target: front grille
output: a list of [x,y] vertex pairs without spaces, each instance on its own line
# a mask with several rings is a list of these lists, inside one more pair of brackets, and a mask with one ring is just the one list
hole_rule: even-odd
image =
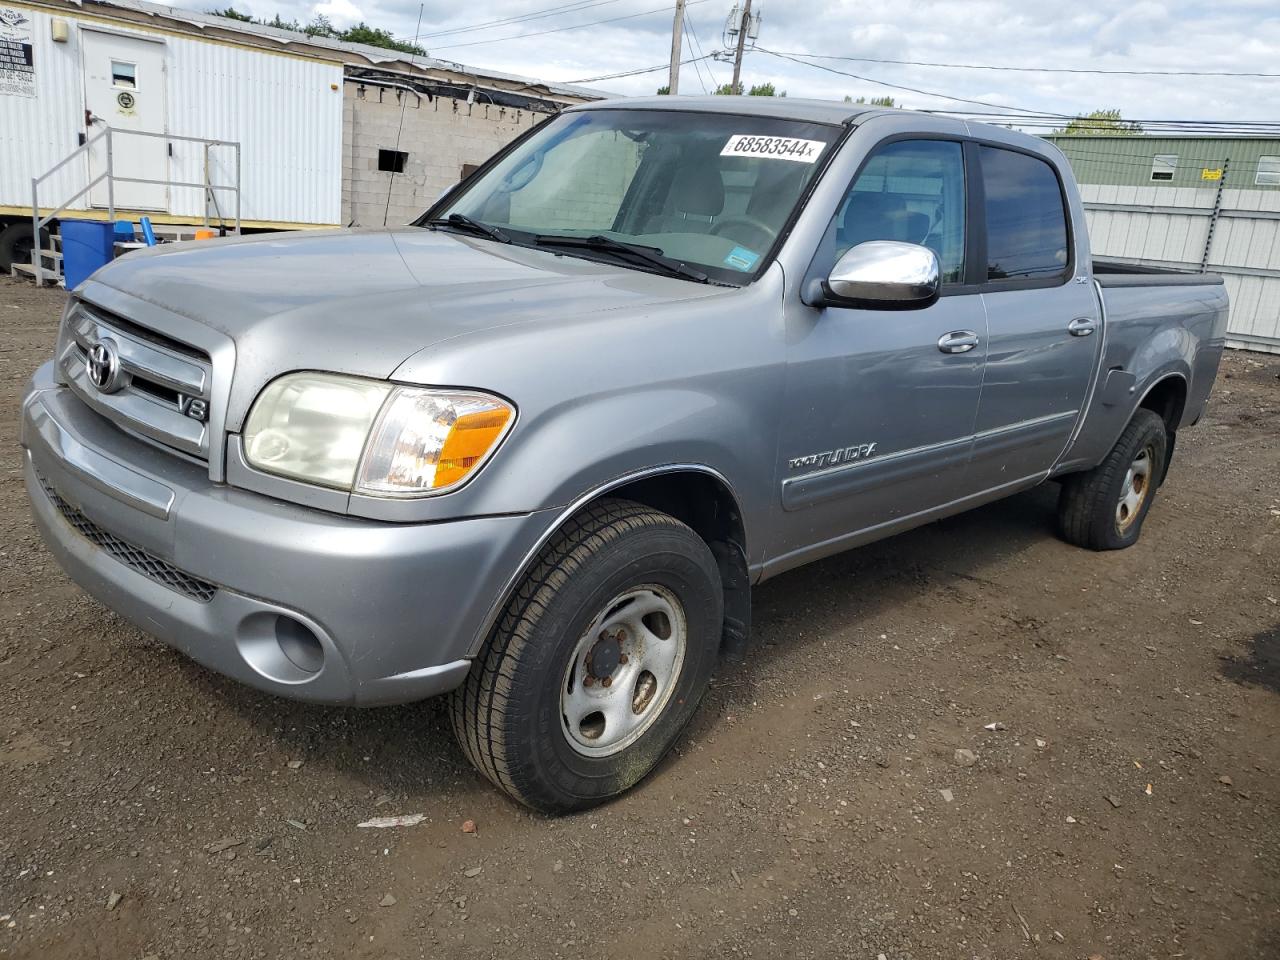
[[120,562],[153,581],[200,602],[206,603],[212,600],[218,588],[213,584],[193,576],[139,548],[115,536],[97,525],[75,507],[62,498],[44,477],[36,474],[45,493],[60,513],[81,535]]
[[[208,462],[210,445],[208,418],[212,392],[212,363],[208,354],[90,304],[79,301],[68,316],[58,363],[69,386],[87,405],[122,429],[199,461]],[[99,343],[108,344],[118,363],[119,373],[109,384],[99,387],[89,378],[89,352]]]

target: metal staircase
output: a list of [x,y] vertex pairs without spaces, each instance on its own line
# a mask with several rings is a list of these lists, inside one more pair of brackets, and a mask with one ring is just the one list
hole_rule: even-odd
[[[32,179],[32,221],[34,241],[29,264],[13,263],[10,275],[32,278],[38,286],[48,284],[62,285],[63,255],[60,236],[48,228],[72,205],[99,184],[105,182],[107,195],[106,222],[115,222],[122,213],[132,220],[147,215],[147,211],[129,211],[116,209],[115,186],[118,182],[202,189],[205,198],[203,223],[156,226],[157,239],[172,240],[190,239],[198,228],[211,228],[215,223],[225,229],[231,221],[233,233],[239,234],[241,227],[241,149],[240,142],[117,129],[105,126],[42,175]],[[145,137],[172,142],[197,143],[203,147],[203,180],[199,182],[147,179],[117,174],[114,162],[114,138],[122,136]],[[87,156],[89,149],[101,142],[105,150],[105,169],[80,189],[42,216],[40,204],[40,186],[78,157]],[[211,181],[210,148],[225,147],[234,149],[234,184],[218,184]],[[234,194],[234,216],[224,213],[218,199],[219,190]],[[40,241],[43,233],[47,238],[47,244]]]

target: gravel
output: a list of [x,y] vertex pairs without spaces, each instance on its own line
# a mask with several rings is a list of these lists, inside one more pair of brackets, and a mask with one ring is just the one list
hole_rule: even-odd
[[[1280,604],[1280,357],[1231,353],[1204,423],[1180,435],[1173,469],[1135,549],[1087,554],[1055,539],[1052,485],[789,574],[758,589],[754,641],[743,666],[723,669],[686,735],[652,778],[612,805],[551,821],[507,803],[463,762],[439,702],[361,711],[275,700],[206,672],[105,610],[67,580],[32,530],[22,486],[16,403],[26,376],[50,352],[62,294],[0,281],[0,436],[7,438],[0,482],[0,818],[0,957],[26,960],[377,957],[877,958],[1220,958],[1280,956]],[[355,825],[401,810],[424,814],[413,828],[370,830]]]

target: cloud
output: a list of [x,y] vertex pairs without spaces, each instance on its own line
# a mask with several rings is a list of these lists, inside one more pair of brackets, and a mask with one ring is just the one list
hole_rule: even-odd
[[[1210,70],[1280,72],[1280,4],[1273,0],[1141,0],[1129,7],[1110,0],[1078,0],[1068,5],[1029,4],[1024,0],[902,0],[881,8],[858,0],[753,0],[764,17],[757,51],[748,54],[742,74],[748,84],[770,81],[793,97],[893,96],[910,107],[984,110],[947,97],[983,100],[1053,113],[1072,114],[1113,106],[1132,118],[1280,119],[1280,79],[1136,76],[969,70],[860,61],[820,60],[823,70],[773,57],[763,50],[945,63],[1142,70]],[[550,0],[492,0],[474,4],[424,0],[421,42],[435,57],[545,80],[571,81],[662,65],[669,56],[671,13],[664,11],[607,23],[594,23],[664,6],[663,0],[577,0],[577,7],[522,21],[466,30],[477,23],[548,12]],[[338,22],[343,13],[409,39],[414,35],[421,0],[323,0],[246,0],[257,14],[306,20],[321,9]],[[690,0],[686,13],[701,47],[685,42],[684,57],[717,51],[731,0]],[[729,81],[730,65],[707,59],[682,67],[681,92],[688,95]],[[663,70],[637,76],[597,81],[594,85],[625,94],[649,94],[666,81]],[[911,87],[927,93],[908,92],[885,84]],[[864,81],[829,71],[859,74]]]
[[311,11],[312,17],[319,16],[324,16],[337,27],[342,28],[348,27],[366,19],[360,8],[349,0],[324,0],[324,2],[316,4]]

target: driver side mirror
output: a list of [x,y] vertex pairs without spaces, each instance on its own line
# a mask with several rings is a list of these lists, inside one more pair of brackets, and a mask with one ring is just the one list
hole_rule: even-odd
[[820,296],[804,299],[813,306],[837,306],[889,310],[921,309],[932,305],[940,295],[940,266],[936,253],[924,246],[898,241],[873,240],[864,242],[851,248],[839,259],[826,280],[820,281]]

